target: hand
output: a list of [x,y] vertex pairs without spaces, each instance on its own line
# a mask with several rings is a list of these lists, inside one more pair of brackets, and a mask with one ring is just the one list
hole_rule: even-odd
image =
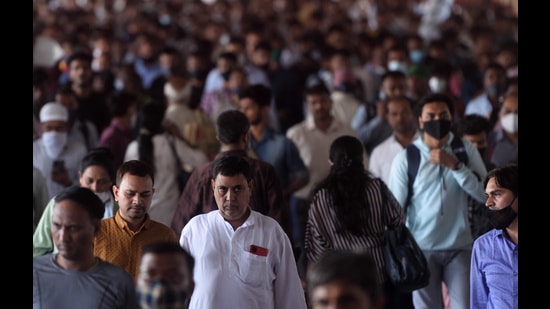
[[51,176],[52,180],[65,186],[66,187],[71,186],[72,182],[69,176],[68,171],[65,167],[55,167],[52,169]]
[[439,148],[435,148],[430,150],[430,162],[455,170],[458,166],[459,162],[459,160],[453,156],[453,155]]

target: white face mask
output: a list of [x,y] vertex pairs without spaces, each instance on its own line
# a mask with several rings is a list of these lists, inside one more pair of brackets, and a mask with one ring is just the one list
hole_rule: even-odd
[[58,158],[61,153],[64,149],[67,143],[68,136],[66,132],[48,131],[43,133],[41,137],[43,146],[45,147],[46,153],[50,158],[54,159]]
[[408,72],[407,71],[407,65],[406,63],[395,60],[391,60],[393,61],[389,61],[388,66],[388,70],[391,71],[400,71],[404,73]]
[[100,199],[104,204],[108,202],[112,199],[112,193],[110,191],[107,191],[103,192],[94,192],[96,196],[98,196]]
[[518,133],[518,113],[510,113],[505,115],[504,114],[500,120],[501,125],[504,130],[509,133],[513,134]]
[[444,79],[433,76],[433,77],[430,78],[428,82],[429,87],[432,93],[441,93],[446,91],[447,89],[447,81]]

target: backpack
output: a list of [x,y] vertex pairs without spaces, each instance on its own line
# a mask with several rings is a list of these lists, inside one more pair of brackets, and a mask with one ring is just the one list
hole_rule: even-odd
[[[468,195],[468,217],[470,221],[470,228],[474,239],[493,228],[492,227],[485,212],[488,211],[484,204],[475,200]],[[419,149],[412,143],[406,147],[408,167],[408,192],[404,207],[408,207],[413,191],[413,185],[419,167],[420,157]],[[454,155],[466,166],[468,163],[468,157],[462,139],[454,135],[451,143],[451,147]],[[478,178],[479,180],[479,176],[474,172]]]

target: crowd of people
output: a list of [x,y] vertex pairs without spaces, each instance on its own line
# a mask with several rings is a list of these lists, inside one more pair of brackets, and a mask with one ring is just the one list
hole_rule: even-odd
[[[226,306],[244,308],[321,308],[336,304],[379,309],[408,308],[518,308],[517,268],[518,164],[518,57],[517,8],[512,1],[489,1],[482,6],[465,1],[408,0],[290,1],[192,1],[170,0],[136,1],[58,1],[33,0],[33,302],[35,309],[47,306],[105,308],[206,308]],[[381,249],[385,225],[406,223],[430,264],[430,285],[408,293],[394,289],[386,279]],[[190,176],[179,183],[180,170]],[[418,155],[413,163],[410,154],[413,149]],[[411,165],[419,168],[411,179]]]

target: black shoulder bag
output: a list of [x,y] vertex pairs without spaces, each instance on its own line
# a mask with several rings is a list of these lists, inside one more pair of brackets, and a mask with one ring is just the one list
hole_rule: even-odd
[[[386,212],[387,203],[383,203],[382,212],[386,226],[384,234],[383,254],[384,256],[387,279],[394,285],[397,290],[404,292],[410,292],[424,287],[428,285],[430,276],[427,261],[422,251],[410,231],[404,223],[394,226],[389,226],[387,221]],[[386,202],[388,193],[387,189],[383,189],[384,202]]]

